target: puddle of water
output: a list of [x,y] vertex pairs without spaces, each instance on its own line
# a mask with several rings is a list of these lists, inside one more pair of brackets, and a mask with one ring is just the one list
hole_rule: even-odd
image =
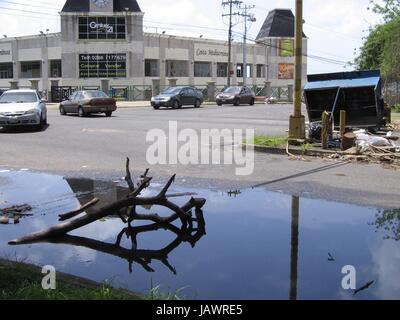
[[[179,230],[162,230],[150,229],[136,234],[137,250],[130,271],[129,262],[132,257],[132,232],[140,230],[130,230],[130,238],[120,232],[126,227],[120,219],[108,219],[97,222],[75,231],[64,243],[45,243],[14,247],[6,245],[8,241],[58,223],[58,214],[68,212],[96,197],[100,198],[100,206],[126,196],[127,190],[113,182],[106,182],[83,179],[68,179],[58,176],[25,172],[2,172],[0,176],[0,209],[14,205],[30,204],[33,216],[24,219],[17,225],[0,225],[0,255],[23,258],[40,265],[53,265],[60,271],[99,281],[110,280],[114,285],[146,293],[152,284],[161,286],[164,291],[186,288],[183,293],[187,298],[204,299],[400,299],[400,210],[386,211],[372,208],[294,197],[261,189],[249,190],[231,190],[227,193],[177,188],[171,189],[171,193],[192,192],[207,199],[204,211],[206,235],[193,232],[192,238],[194,246],[181,240],[188,237]],[[372,286],[353,297],[353,291],[345,291],[341,285],[344,276],[341,272],[345,265],[353,265],[357,271],[357,288],[371,281],[375,281]],[[157,206],[140,211],[162,214]],[[172,200],[181,205],[187,201],[187,197],[177,197]],[[116,250],[114,245],[120,233],[122,249]],[[160,184],[147,191],[146,195],[156,193]]]

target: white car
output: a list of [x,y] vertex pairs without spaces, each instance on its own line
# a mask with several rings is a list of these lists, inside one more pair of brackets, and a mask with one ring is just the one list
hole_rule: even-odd
[[10,90],[3,93],[0,98],[0,127],[31,126],[41,127],[47,125],[47,108],[44,99],[41,99],[36,90],[24,89],[19,89],[17,90]]

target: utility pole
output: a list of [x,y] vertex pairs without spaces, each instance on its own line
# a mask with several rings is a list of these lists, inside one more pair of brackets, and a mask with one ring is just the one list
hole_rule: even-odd
[[296,7],[295,30],[295,78],[294,95],[295,93],[294,102],[294,114],[290,117],[289,138],[290,140],[294,140],[305,139],[305,117],[303,116],[301,111],[302,103],[301,99],[302,95],[302,67],[303,45],[302,47],[303,39],[303,0],[296,0]]
[[242,72],[243,78],[243,86],[247,86],[247,34],[247,30],[248,32],[247,23],[248,21],[253,22],[257,21],[256,20],[253,14],[249,14],[248,12],[251,8],[252,9],[256,7],[253,5],[244,5],[244,7],[239,7],[244,11],[240,15],[245,18],[244,19],[244,27],[243,48],[243,68]]
[[228,53],[228,67],[227,82],[227,86],[230,87],[231,85],[231,79],[232,51],[232,27],[233,29],[232,17],[239,14],[238,12],[234,13],[233,8],[234,4],[237,8],[242,2],[243,1],[229,0],[227,1],[223,1],[222,3],[222,7],[229,6],[229,14],[223,14],[222,17],[229,17],[229,26]]

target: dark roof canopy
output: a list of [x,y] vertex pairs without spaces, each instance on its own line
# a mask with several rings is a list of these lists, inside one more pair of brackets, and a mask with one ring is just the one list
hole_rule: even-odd
[[[294,38],[295,34],[295,17],[293,13],[290,9],[277,9],[270,11],[256,39],[259,40],[266,38],[277,37],[290,38]],[[303,34],[304,38],[305,36],[304,32]]]
[[[90,0],[67,0],[62,10],[62,12],[89,12],[90,6]],[[125,8],[127,8],[132,12],[141,12],[141,10],[136,0],[113,0],[114,2],[114,12],[121,12],[125,11]]]

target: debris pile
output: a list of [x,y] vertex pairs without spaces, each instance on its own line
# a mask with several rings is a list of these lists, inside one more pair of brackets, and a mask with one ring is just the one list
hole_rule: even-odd
[[33,215],[29,213],[28,212],[32,211],[32,207],[26,204],[22,205],[14,206],[8,208],[0,209],[0,224],[9,224],[11,219],[15,225],[19,223],[21,218],[31,216]]

